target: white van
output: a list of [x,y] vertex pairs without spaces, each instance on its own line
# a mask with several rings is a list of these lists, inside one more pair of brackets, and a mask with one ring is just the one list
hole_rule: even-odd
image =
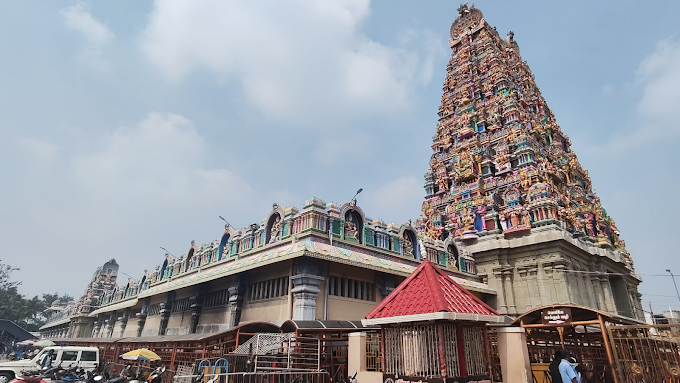
[[37,354],[34,358],[0,363],[0,383],[6,383],[18,376],[20,376],[22,371],[37,370],[41,368],[41,362],[50,350],[54,350],[56,356],[51,366],[56,366],[61,362],[62,368],[68,368],[77,365],[87,370],[93,370],[98,366],[99,358],[99,349],[95,347],[69,346],[52,346],[46,347]]

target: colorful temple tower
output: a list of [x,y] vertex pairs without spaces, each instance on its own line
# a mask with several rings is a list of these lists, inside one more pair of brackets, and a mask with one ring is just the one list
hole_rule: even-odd
[[613,219],[609,217],[594,192],[588,172],[581,165],[542,95],[526,62],[522,59],[512,31],[503,40],[496,29],[488,24],[479,10],[466,4],[459,7],[459,14],[450,29],[450,45],[452,52],[446,71],[429,169],[425,176],[426,195],[419,224],[421,233],[435,241],[443,241],[455,245],[457,251],[473,256],[479,271],[498,292],[498,309],[502,314],[517,315],[533,307],[551,302],[575,303],[633,317],[640,317],[642,310],[637,289],[640,279],[635,275],[632,261]]

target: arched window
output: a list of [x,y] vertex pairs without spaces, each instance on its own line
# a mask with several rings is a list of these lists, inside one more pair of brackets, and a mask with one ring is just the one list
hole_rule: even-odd
[[280,213],[276,213],[271,215],[267,223],[265,232],[266,230],[265,244],[269,244],[275,242],[281,238],[282,220]]
[[403,232],[403,255],[412,257],[416,259],[419,259],[418,249],[418,245],[416,237],[413,231],[408,229]]
[[222,259],[223,257],[224,251],[230,238],[230,234],[229,233],[225,233],[222,237],[218,249],[217,259],[218,261]]
[[458,262],[459,254],[457,249],[455,245],[450,243],[447,247],[448,267],[458,269]]
[[344,238],[346,240],[362,243],[363,223],[361,216],[357,212],[353,210],[349,210],[345,215]]

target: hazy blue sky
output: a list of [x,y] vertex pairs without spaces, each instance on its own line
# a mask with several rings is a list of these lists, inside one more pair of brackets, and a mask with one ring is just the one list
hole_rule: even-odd
[[[14,276],[24,281],[21,291],[28,295],[55,291],[80,296],[95,267],[114,257],[124,272],[139,277],[163,258],[162,245],[176,255],[186,252],[192,239],[201,244],[219,236],[224,226],[217,215],[225,216],[235,227],[261,221],[274,203],[299,206],[311,196],[340,203],[348,201],[359,187],[365,188],[358,201],[369,216],[399,223],[418,216],[423,194],[422,176],[427,169],[446,63],[451,53],[446,40],[459,2],[338,0],[318,1],[97,1],[5,1],[0,16],[0,171],[2,182],[0,201],[0,259],[22,268]],[[680,306],[670,278],[652,276],[669,268],[679,273],[677,215],[680,90],[680,1],[482,1],[475,4],[503,36],[511,29],[562,129],[566,133],[610,215],[615,218],[643,280],[644,306],[651,300],[656,309]]]

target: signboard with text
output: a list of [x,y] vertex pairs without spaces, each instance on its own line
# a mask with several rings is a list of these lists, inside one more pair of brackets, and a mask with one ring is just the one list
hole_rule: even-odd
[[570,308],[552,308],[541,311],[542,323],[544,325],[556,325],[567,324],[572,322],[572,316]]

